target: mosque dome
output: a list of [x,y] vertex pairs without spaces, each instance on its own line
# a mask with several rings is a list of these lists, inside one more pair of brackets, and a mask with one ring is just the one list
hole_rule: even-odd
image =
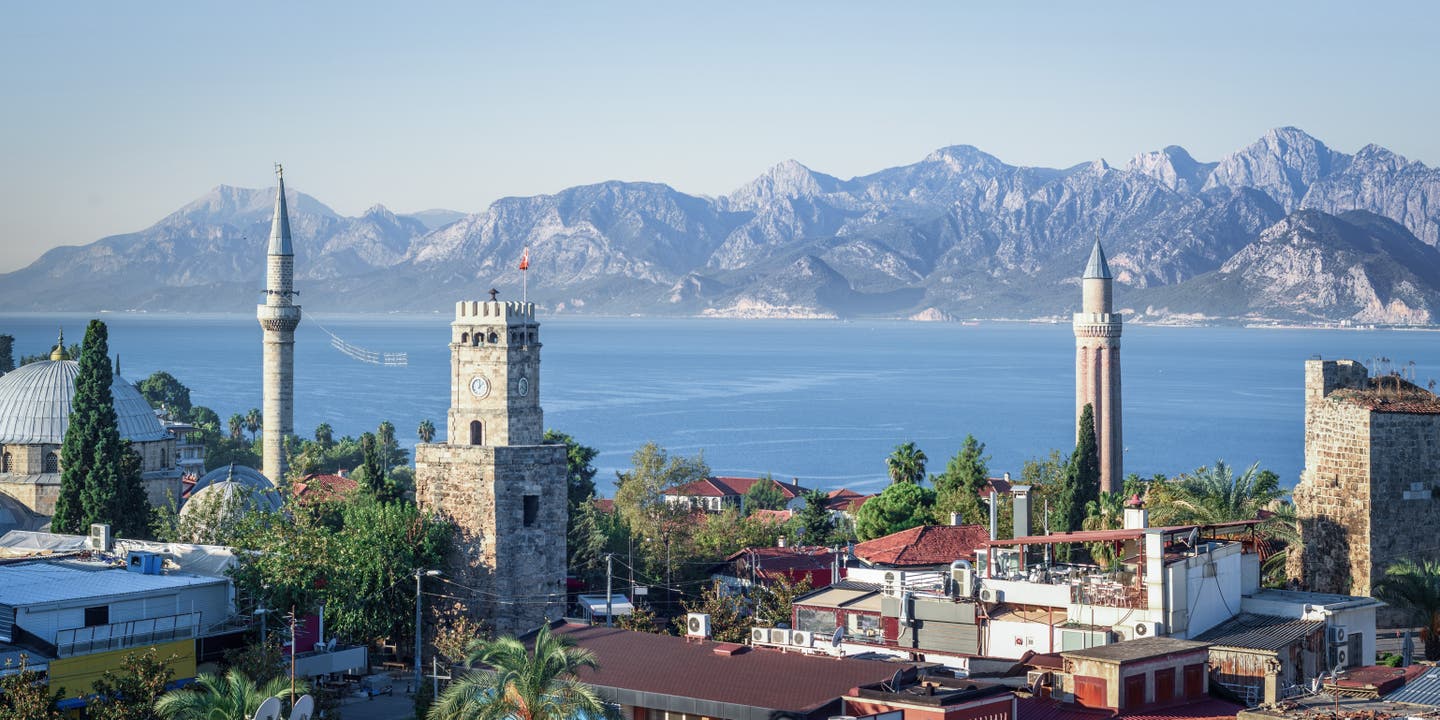
[[[0,377],[0,444],[62,444],[68,424],[79,366],[76,360],[55,359],[26,364]],[[113,378],[111,390],[121,438],[135,442],[158,441],[170,436],[137,388],[117,374]]]
[[12,530],[30,531],[37,530],[49,522],[48,518],[31,512],[22,502],[4,494],[0,494],[0,537]]
[[282,504],[282,499],[274,484],[256,469],[232,463],[209,472],[197,481],[181,509],[182,516],[189,508],[203,506],[210,503],[219,502],[228,507],[234,504],[237,499],[246,502],[250,508],[269,511],[278,510]]

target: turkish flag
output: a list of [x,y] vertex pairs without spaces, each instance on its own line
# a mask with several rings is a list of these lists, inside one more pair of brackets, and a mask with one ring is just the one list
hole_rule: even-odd
[[523,271],[528,270],[529,264],[528,247],[525,247],[522,253],[522,257],[519,265],[519,269]]

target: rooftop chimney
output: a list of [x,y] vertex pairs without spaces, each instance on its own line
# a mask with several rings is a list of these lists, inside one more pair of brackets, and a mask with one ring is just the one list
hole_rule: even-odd
[[1148,528],[1148,512],[1138,494],[1134,494],[1127,502],[1124,512],[1124,529],[1131,530]]
[[1030,486],[1024,485],[1011,486],[1014,537],[1026,537],[1031,536],[1029,494]]

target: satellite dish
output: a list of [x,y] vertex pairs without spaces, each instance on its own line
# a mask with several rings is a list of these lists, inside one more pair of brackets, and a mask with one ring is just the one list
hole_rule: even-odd
[[897,692],[901,686],[902,688],[903,668],[901,669],[897,669],[891,678],[889,684],[892,692]]
[[314,713],[315,701],[311,695],[305,694],[296,701],[292,709],[290,716],[290,720],[309,720]]
[[253,720],[280,720],[281,716],[281,703],[278,697],[270,697],[260,704],[253,717]]
[[844,627],[836,627],[831,640],[832,647],[840,647],[844,633]]
[[1196,552],[1199,538],[1199,528],[1197,527],[1192,529],[1187,539],[1189,548],[1192,553]]

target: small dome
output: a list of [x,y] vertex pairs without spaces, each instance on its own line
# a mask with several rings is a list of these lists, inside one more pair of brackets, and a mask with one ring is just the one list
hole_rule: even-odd
[[22,503],[14,498],[4,494],[0,494],[0,537],[12,530],[31,531],[37,530],[48,523],[48,518],[33,513]]
[[214,485],[225,483],[246,487],[257,493],[264,494],[275,494],[278,501],[278,494],[276,486],[257,469],[232,463],[212,470],[197,480],[190,492],[190,499],[197,497],[200,492]]
[[[67,427],[80,364],[73,360],[50,360],[26,364],[0,377],[0,444],[62,444]],[[170,436],[136,387],[118,375],[114,375],[111,388],[121,439],[139,442],[161,440]]]
[[275,486],[259,472],[249,467],[232,464],[209,472],[198,481],[180,510],[181,517],[196,516],[207,525],[211,519],[203,514],[214,513],[213,521],[224,523],[245,513],[254,511],[273,512],[281,508],[283,501]]

